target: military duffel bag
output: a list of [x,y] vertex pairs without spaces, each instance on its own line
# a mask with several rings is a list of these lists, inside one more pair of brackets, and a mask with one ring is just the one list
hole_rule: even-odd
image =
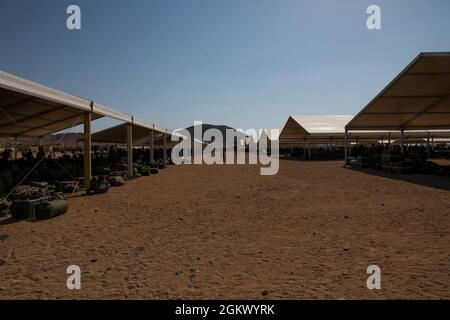
[[68,208],[68,201],[64,199],[56,199],[58,200],[54,200],[46,201],[44,202],[39,205],[36,211],[36,214],[37,218],[42,219],[49,219],[63,214],[67,212]]

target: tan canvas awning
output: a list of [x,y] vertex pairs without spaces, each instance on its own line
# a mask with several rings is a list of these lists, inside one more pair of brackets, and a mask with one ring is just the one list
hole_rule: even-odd
[[419,130],[450,129],[450,53],[422,53],[412,62],[356,116],[346,126],[347,130]]

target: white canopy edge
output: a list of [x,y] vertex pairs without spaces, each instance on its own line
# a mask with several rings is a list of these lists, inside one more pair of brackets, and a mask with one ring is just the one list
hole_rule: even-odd
[[0,87],[5,89],[40,98],[86,111],[90,111],[91,109],[90,105],[91,101],[86,99],[74,96],[45,86],[13,75],[2,71],[0,71]]
[[[394,130],[401,130],[402,128],[390,126],[381,125],[377,127],[372,125],[368,127],[363,126],[354,124],[360,117],[364,115],[366,111],[380,99],[404,76],[423,58],[431,57],[450,58],[450,52],[422,52],[415,58],[377,95],[346,125],[346,130],[350,131],[357,130],[385,131]],[[409,128],[403,128],[405,130],[422,130],[433,129],[433,127],[423,128],[411,127]],[[435,131],[440,129],[445,130],[450,128],[450,125],[443,127],[444,126],[434,127]],[[442,100],[438,101],[437,106],[449,99],[448,94],[446,97],[442,97],[441,96]],[[424,113],[422,112],[417,112],[417,114]],[[410,98],[415,98],[415,96],[411,96]]]
[[163,133],[169,132],[169,130],[156,125],[156,124],[135,118],[131,115],[123,113],[119,111],[96,102],[60,91],[34,82],[5,72],[0,71],[0,88],[49,101],[77,109],[84,111],[90,111],[94,114],[101,117],[106,116],[127,123],[132,123],[135,125]]

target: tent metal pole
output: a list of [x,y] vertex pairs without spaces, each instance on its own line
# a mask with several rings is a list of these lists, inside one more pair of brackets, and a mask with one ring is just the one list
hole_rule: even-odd
[[348,157],[352,157],[352,146],[351,142],[352,144],[351,134],[349,134],[348,137]]
[[431,137],[431,151],[434,152],[435,145],[434,141],[434,137],[435,136]]
[[311,158],[311,141],[309,138],[308,143],[308,159],[310,162]]
[[428,132],[427,139],[427,156],[429,160],[431,157],[430,141],[430,132]]
[[163,145],[163,158],[164,164],[167,164],[167,129],[163,136],[164,140]]
[[345,154],[344,162],[344,166],[346,166],[348,162],[348,132],[349,131],[345,130],[345,150],[344,154]]
[[87,111],[84,114],[84,143],[83,147],[84,155],[84,177],[85,187],[89,190],[92,174],[92,169],[91,146],[91,123],[92,117],[91,112]]
[[404,130],[402,127],[401,132],[401,139],[400,144],[401,154],[404,155]]
[[154,163],[154,127],[155,127],[153,124],[153,130],[151,131],[150,138],[150,163]]
[[128,166],[127,170],[127,174],[130,179],[133,175],[133,145],[132,136],[133,124],[131,123],[130,122],[127,126],[127,166]]

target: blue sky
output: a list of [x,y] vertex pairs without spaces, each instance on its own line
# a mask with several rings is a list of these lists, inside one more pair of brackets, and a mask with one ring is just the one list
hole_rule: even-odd
[[[0,69],[64,91],[91,99],[166,127],[177,128],[191,125],[195,120],[244,128],[281,128],[290,114],[356,114],[421,51],[450,51],[450,1],[446,0],[326,0],[132,0],[1,0],[0,5],[0,35],[3,43],[0,53]],[[82,14],[82,31],[69,31],[66,27],[66,8],[71,4],[80,5]],[[371,31],[366,28],[366,8],[372,4],[380,5],[382,13],[382,30]],[[102,120],[93,127],[99,129],[114,122]]]

